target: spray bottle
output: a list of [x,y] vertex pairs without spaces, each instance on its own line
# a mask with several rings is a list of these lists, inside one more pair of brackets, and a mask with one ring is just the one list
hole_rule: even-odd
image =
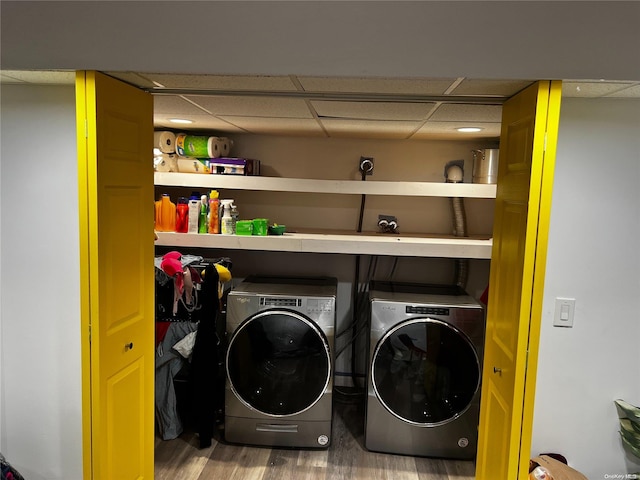
[[209,208],[208,229],[208,233],[213,234],[220,234],[219,213],[219,194],[217,190],[212,190],[209,195]]
[[208,233],[208,226],[207,222],[208,218],[208,200],[206,195],[202,195],[200,199],[200,210],[198,224],[198,234],[204,234]]
[[220,200],[223,210],[223,214],[221,220],[221,233],[224,235],[232,235],[235,233],[233,227],[233,219],[231,215],[231,206],[234,201],[230,199]]
[[236,226],[237,222],[239,219],[239,213],[236,205],[234,202],[231,206],[231,214],[233,227],[232,227],[234,235],[236,232]]

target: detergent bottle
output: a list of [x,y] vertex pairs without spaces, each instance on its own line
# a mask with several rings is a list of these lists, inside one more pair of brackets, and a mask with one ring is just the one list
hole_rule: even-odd
[[162,232],[174,232],[176,228],[176,205],[170,200],[170,196],[167,194],[163,194],[160,200],[155,202],[155,230]]
[[189,210],[188,199],[185,197],[180,197],[177,204],[176,209],[176,220],[175,231],[179,233],[188,233],[188,214]]
[[199,221],[201,206],[200,208],[201,201],[199,195],[192,195],[189,200],[188,207],[188,233],[199,233]]

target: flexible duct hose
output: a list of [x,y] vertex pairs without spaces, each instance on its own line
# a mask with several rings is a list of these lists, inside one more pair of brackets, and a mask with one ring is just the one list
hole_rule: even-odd
[[[461,237],[467,237],[466,218],[464,203],[464,199],[460,197],[450,197],[450,204],[453,218],[454,236]],[[468,281],[469,259],[455,259],[455,284],[466,290],[467,279]],[[462,167],[456,162],[451,162],[447,166],[445,172],[446,183],[458,183],[462,182]]]

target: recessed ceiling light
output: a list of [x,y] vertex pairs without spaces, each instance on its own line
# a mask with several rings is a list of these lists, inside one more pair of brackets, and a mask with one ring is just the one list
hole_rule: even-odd
[[459,127],[461,128],[457,128],[457,131],[465,133],[469,133],[478,132],[482,130],[482,128],[476,127]]
[[173,123],[184,124],[189,124],[193,123],[193,121],[185,119],[173,118],[169,119],[169,121]]

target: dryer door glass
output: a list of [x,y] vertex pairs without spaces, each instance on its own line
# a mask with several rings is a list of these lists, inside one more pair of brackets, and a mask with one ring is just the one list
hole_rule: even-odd
[[231,387],[240,400],[249,406],[267,415],[281,416],[299,413],[313,406],[322,397],[330,378],[330,351],[325,335],[312,321],[296,312],[280,310],[268,310],[259,313],[245,321],[234,334],[229,344],[227,355],[227,372]]
[[391,413],[401,419],[411,423],[425,425],[440,425],[452,420],[465,411],[474,397],[479,386],[480,378],[480,365],[472,344],[464,334],[445,322],[428,318],[412,320],[399,324],[385,335],[378,344],[374,354],[372,366],[372,382],[378,398]]

